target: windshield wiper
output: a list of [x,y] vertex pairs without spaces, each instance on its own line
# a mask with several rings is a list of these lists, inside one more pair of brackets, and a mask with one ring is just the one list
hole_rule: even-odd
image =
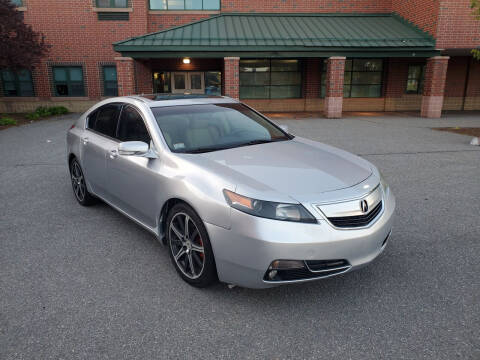
[[249,141],[244,143],[238,144],[238,146],[246,146],[260,144],[275,142],[289,140],[288,138],[278,138],[276,139],[258,139]]
[[279,138],[275,139],[259,139],[253,140],[243,143],[236,143],[228,145],[221,145],[205,147],[201,147],[179,152],[193,154],[210,152],[228,149],[245,146],[260,144],[273,142],[289,140],[288,138]]
[[196,154],[197,153],[203,153],[221,150],[228,149],[236,146],[212,146],[210,147],[201,147],[184,151],[184,153]]

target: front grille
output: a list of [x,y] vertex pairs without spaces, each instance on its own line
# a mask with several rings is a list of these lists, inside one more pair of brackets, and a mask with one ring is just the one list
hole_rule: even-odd
[[270,279],[269,274],[270,270],[265,273],[264,280],[270,282],[277,282],[290,281],[314,279],[322,278],[341,273],[347,271],[351,266],[347,260],[308,260],[310,261],[305,261],[306,267],[297,269],[277,270],[276,276]]
[[362,227],[366,226],[372,222],[377,216],[381,212],[383,205],[381,200],[368,214],[355,216],[341,217],[331,217],[327,219],[335,226],[339,228],[351,228]]
[[305,262],[308,268],[309,269],[313,272],[324,272],[332,270],[336,270],[340,268],[347,268],[350,266],[347,260],[309,260]]

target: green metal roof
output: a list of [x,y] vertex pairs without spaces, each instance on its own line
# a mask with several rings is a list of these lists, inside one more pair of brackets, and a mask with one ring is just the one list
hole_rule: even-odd
[[114,43],[114,50],[120,52],[125,56],[143,57],[200,56],[206,57],[229,56],[255,57],[262,56],[314,56],[349,55],[353,54],[369,56],[431,56],[435,51],[435,40],[428,34],[415,27],[395,14],[274,14],[252,13],[235,13],[231,14],[222,14],[192,23]]

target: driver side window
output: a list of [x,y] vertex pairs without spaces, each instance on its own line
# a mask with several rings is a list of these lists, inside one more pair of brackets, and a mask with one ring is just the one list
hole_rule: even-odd
[[150,144],[151,139],[142,117],[132,106],[126,105],[122,110],[118,127],[117,137],[120,141],[124,142],[129,141],[141,141]]

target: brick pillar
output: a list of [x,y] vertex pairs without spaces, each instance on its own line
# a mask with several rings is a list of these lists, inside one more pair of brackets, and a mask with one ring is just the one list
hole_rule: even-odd
[[224,95],[239,100],[239,57],[224,57]]
[[340,118],[342,114],[343,94],[345,59],[345,57],[331,57],[327,60],[326,83],[326,93],[324,107],[324,113],[326,118]]
[[134,59],[127,57],[117,57],[115,58],[117,70],[118,94],[120,96],[124,96],[131,95],[135,94],[135,78]]
[[440,118],[443,104],[446,78],[449,56],[436,56],[431,58],[427,59],[427,63],[425,73],[424,87],[421,108],[421,116],[429,118]]

